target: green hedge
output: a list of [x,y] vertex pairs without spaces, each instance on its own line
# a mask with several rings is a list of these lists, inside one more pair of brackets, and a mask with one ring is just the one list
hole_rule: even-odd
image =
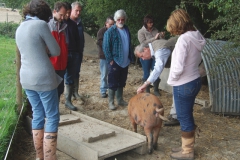
[[0,23],[0,35],[1,35],[11,38],[15,38],[15,34],[16,30],[19,25],[19,24],[11,22],[2,22],[4,23]]

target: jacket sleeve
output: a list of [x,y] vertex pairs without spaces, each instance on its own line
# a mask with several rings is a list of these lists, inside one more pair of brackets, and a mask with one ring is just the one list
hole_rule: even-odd
[[[76,44],[80,44],[80,38],[78,28],[76,24],[74,23],[73,22],[74,27],[73,25],[74,31],[73,33],[75,33],[74,36],[75,36]],[[79,53],[83,53],[81,52],[82,48],[81,50],[81,45],[78,45],[78,49],[77,47]]]
[[100,47],[102,47],[103,39],[104,34],[103,29],[100,29],[97,34],[97,45]]
[[42,30],[43,31],[41,36],[45,43],[47,48],[45,48],[49,50],[49,51],[48,55],[49,54],[52,56],[59,56],[60,54],[60,48],[56,40],[55,39],[52,35],[49,28],[48,24],[45,22],[43,22],[41,27],[40,27]]
[[109,64],[113,59],[113,57],[111,51],[112,53],[112,46],[111,35],[111,31],[110,33],[108,29],[104,34],[103,43],[103,51],[107,61]]
[[145,44],[153,42],[155,39],[155,34],[154,37],[153,37],[149,39],[147,39],[145,34],[144,31],[145,30],[140,29],[138,32],[138,39],[140,43],[141,45],[141,43],[145,43]]
[[175,47],[176,53],[176,57],[172,57],[176,59],[174,62],[175,62],[173,66],[171,66],[172,68],[172,75],[171,75],[173,79],[174,80],[178,80],[180,77],[184,69],[185,64],[187,56],[188,51],[187,46],[188,48],[188,44],[186,40],[186,39],[183,38],[185,37],[180,37],[177,42]]

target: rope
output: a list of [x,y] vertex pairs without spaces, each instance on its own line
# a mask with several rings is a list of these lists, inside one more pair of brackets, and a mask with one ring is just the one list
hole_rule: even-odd
[[4,160],[7,160],[7,158],[11,145],[16,131],[17,127],[18,124],[22,113],[24,107],[24,103],[23,103],[20,113],[19,117],[18,118],[17,122],[15,126],[14,131],[9,144],[8,147]]

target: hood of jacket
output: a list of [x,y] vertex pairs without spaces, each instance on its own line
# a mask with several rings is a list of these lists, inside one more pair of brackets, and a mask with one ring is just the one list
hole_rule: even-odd
[[186,35],[184,36],[188,37],[188,39],[200,52],[202,51],[204,46],[205,46],[206,42],[205,38],[203,37],[201,33],[197,30],[198,31],[189,31],[181,35]]
[[59,33],[65,30],[67,26],[67,24],[66,23],[62,21],[61,23],[57,21],[53,18],[49,20],[51,21],[48,22],[48,26],[49,26],[51,32],[54,31],[58,31],[58,33]]

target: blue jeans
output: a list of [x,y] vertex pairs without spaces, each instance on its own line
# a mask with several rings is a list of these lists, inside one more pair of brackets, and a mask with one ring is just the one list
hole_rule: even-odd
[[80,75],[79,76],[80,73],[81,65],[83,57],[83,53],[79,53],[81,54],[77,54],[76,57],[76,63],[75,68],[76,66],[75,70],[76,68],[75,72],[75,76],[74,79],[79,79]]
[[39,130],[44,128],[45,121],[45,117],[47,118],[45,128],[45,132],[53,133],[58,131],[58,126],[60,118],[59,113],[59,105],[58,94],[57,89],[56,89],[49,91],[37,91],[29,90],[25,89],[26,94],[32,107],[33,114],[32,125],[32,129],[35,130]]
[[100,93],[102,94],[107,92],[108,86],[107,78],[108,74],[108,64],[106,60],[104,59],[100,59],[100,70],[101,74],[100,89]]
[[111,89],[115,91],[119,88],[121,88],[125,87],[128,73],[128,66],[124,68],[120,67],[114,60],[112,65],[108,64],[108,85],[109,89]]
[[155,61],[154,59],[144,60],[140,58],[141,66],[142,64],[143,74],[143,81],[146,81],[148,78],[150,74],[150,71],[154,69]]
[[69,52],[68,55],[68,59],[67,64],[66,71],[64,76],[65,84],[70,85],[74,84],[74,78],[76,71],[76,58],[77,54],[78,54],[80,53],[73,52]]
[[182,131],[187,132],[193,131],[195,126],[193,114],[193,108],[196,96],[200,90],[201,86],[201,79],[200,77],[198,78],[185,84],[178,86],[173,86],[173,89],[174,101],[177,113],[177,119],[179,120],[181,128]]

